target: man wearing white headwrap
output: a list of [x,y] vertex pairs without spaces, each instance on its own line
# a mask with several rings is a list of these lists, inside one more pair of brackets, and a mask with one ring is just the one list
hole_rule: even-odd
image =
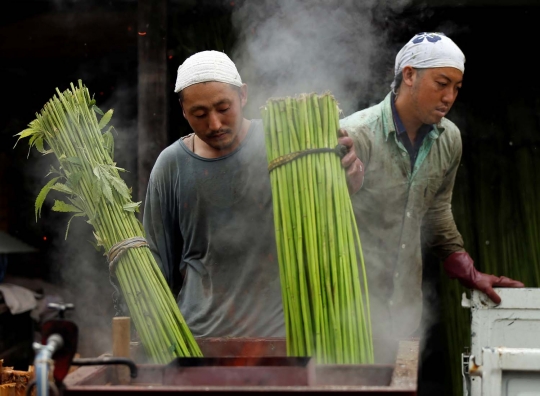
[[[181,312],[194,335],[208,337],[285,337],[285,332],[273,221],[272,198],[262,121],[258,119],[249,120],[243,117],[243,109],[247,101],[247,88],[230,58],[223,53],[215,51],[202,51],[190,57],[179,67],[175,89],[179,96],[182,111],[194,132],[173,143],[160,154],[152,171],[146,197],[143,223],[150,247],[167,280],[175,292],[181,286],[177,299]],[[357,192],[362,182],[363,174],[361,164],[354,151],[352,139],[343,135],[338,141],[350,149],[342,160],[351,193]]]
[[456,278],[467,287],[481,290],[497,303],[501,300],[492,287],[523,287],[523,283],[506,278],[481,273],[474,268],[473,261],[465,250],[462,238],[456,227],[451,210],[451,197],[457,170],[461,159],[462,147],[459,129],[445,117],[452,106],[462,85],[465,60],[463,53],[453,41],[442,33],[421,33],[414,36],[398,53],[395,62],[395,75],[391,91],[381,103],[353,114],[341,120],[341,127],[346,129],[355,142],[356,151],[365,168],[365,179],[361,190],[351,198],[359,226],[369,283],[374,334],[381,338],[401,339],[412,335],[419,328],[422,310],[422,262],[421,241],[444,262],[444,269],[451,278]]

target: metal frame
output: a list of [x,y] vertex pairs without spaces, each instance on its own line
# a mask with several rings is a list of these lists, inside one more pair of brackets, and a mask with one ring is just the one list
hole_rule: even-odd
[[518,394],[535,395],[540,395],[540,349],[524,348],[513,348],[499,347],[495,348],[487,347],[482,349],[483,366],[476,365],[476,357],[472,355],[469,370],[469,375],[473,377],[482,377],[482,383],[480,396],[512,396],[507,394],[508,386],[507,381],[505,381],[505,374],[512,373],[514,376],[519,373],[525,373],[533,377],[521,379],[521,384],[529,387],[524,393],[520,392]]

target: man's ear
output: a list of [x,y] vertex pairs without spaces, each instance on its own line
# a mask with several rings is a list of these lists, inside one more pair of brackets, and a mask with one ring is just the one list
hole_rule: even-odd
[[241,104],[242,108],[246,105],[248,96],[248,89],[247,84],[244,83],[240,88],[240,94]]
[[181,101],[180,104],[182,111],[183,117],[187,119],[184,108],[182,105]]
[[402,70],[402,77],[403,75],[402,83],[410,87],[412,86],[417,75],[416,71],[413,67],[409,66],[405,66]]

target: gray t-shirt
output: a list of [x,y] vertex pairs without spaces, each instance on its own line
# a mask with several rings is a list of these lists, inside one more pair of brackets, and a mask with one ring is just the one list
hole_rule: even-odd
[[285,337],[285,332],[273,218],[271,187],[268,172],[262,120],[252,120],[246,137],[234,152],[216,159],[203,158],[192,152],[180,138],[160,154],[152,171],[146,197],[143,222],[150,247],[170,286],[173,287],[175,266],[184,274],[182,287],[177,299],[180,310],[195,337]]

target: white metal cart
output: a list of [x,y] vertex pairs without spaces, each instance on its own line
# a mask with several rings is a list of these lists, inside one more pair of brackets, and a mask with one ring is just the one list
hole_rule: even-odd
[[462,306],[471,309],[471,352],[462,354],[463,380],[464,396],[540,396],[540,288],[523,288],[519,289],[500,288],[496,289],[503,302],[497,306],[482,292],[472,291],[470,300],[463,294]]

